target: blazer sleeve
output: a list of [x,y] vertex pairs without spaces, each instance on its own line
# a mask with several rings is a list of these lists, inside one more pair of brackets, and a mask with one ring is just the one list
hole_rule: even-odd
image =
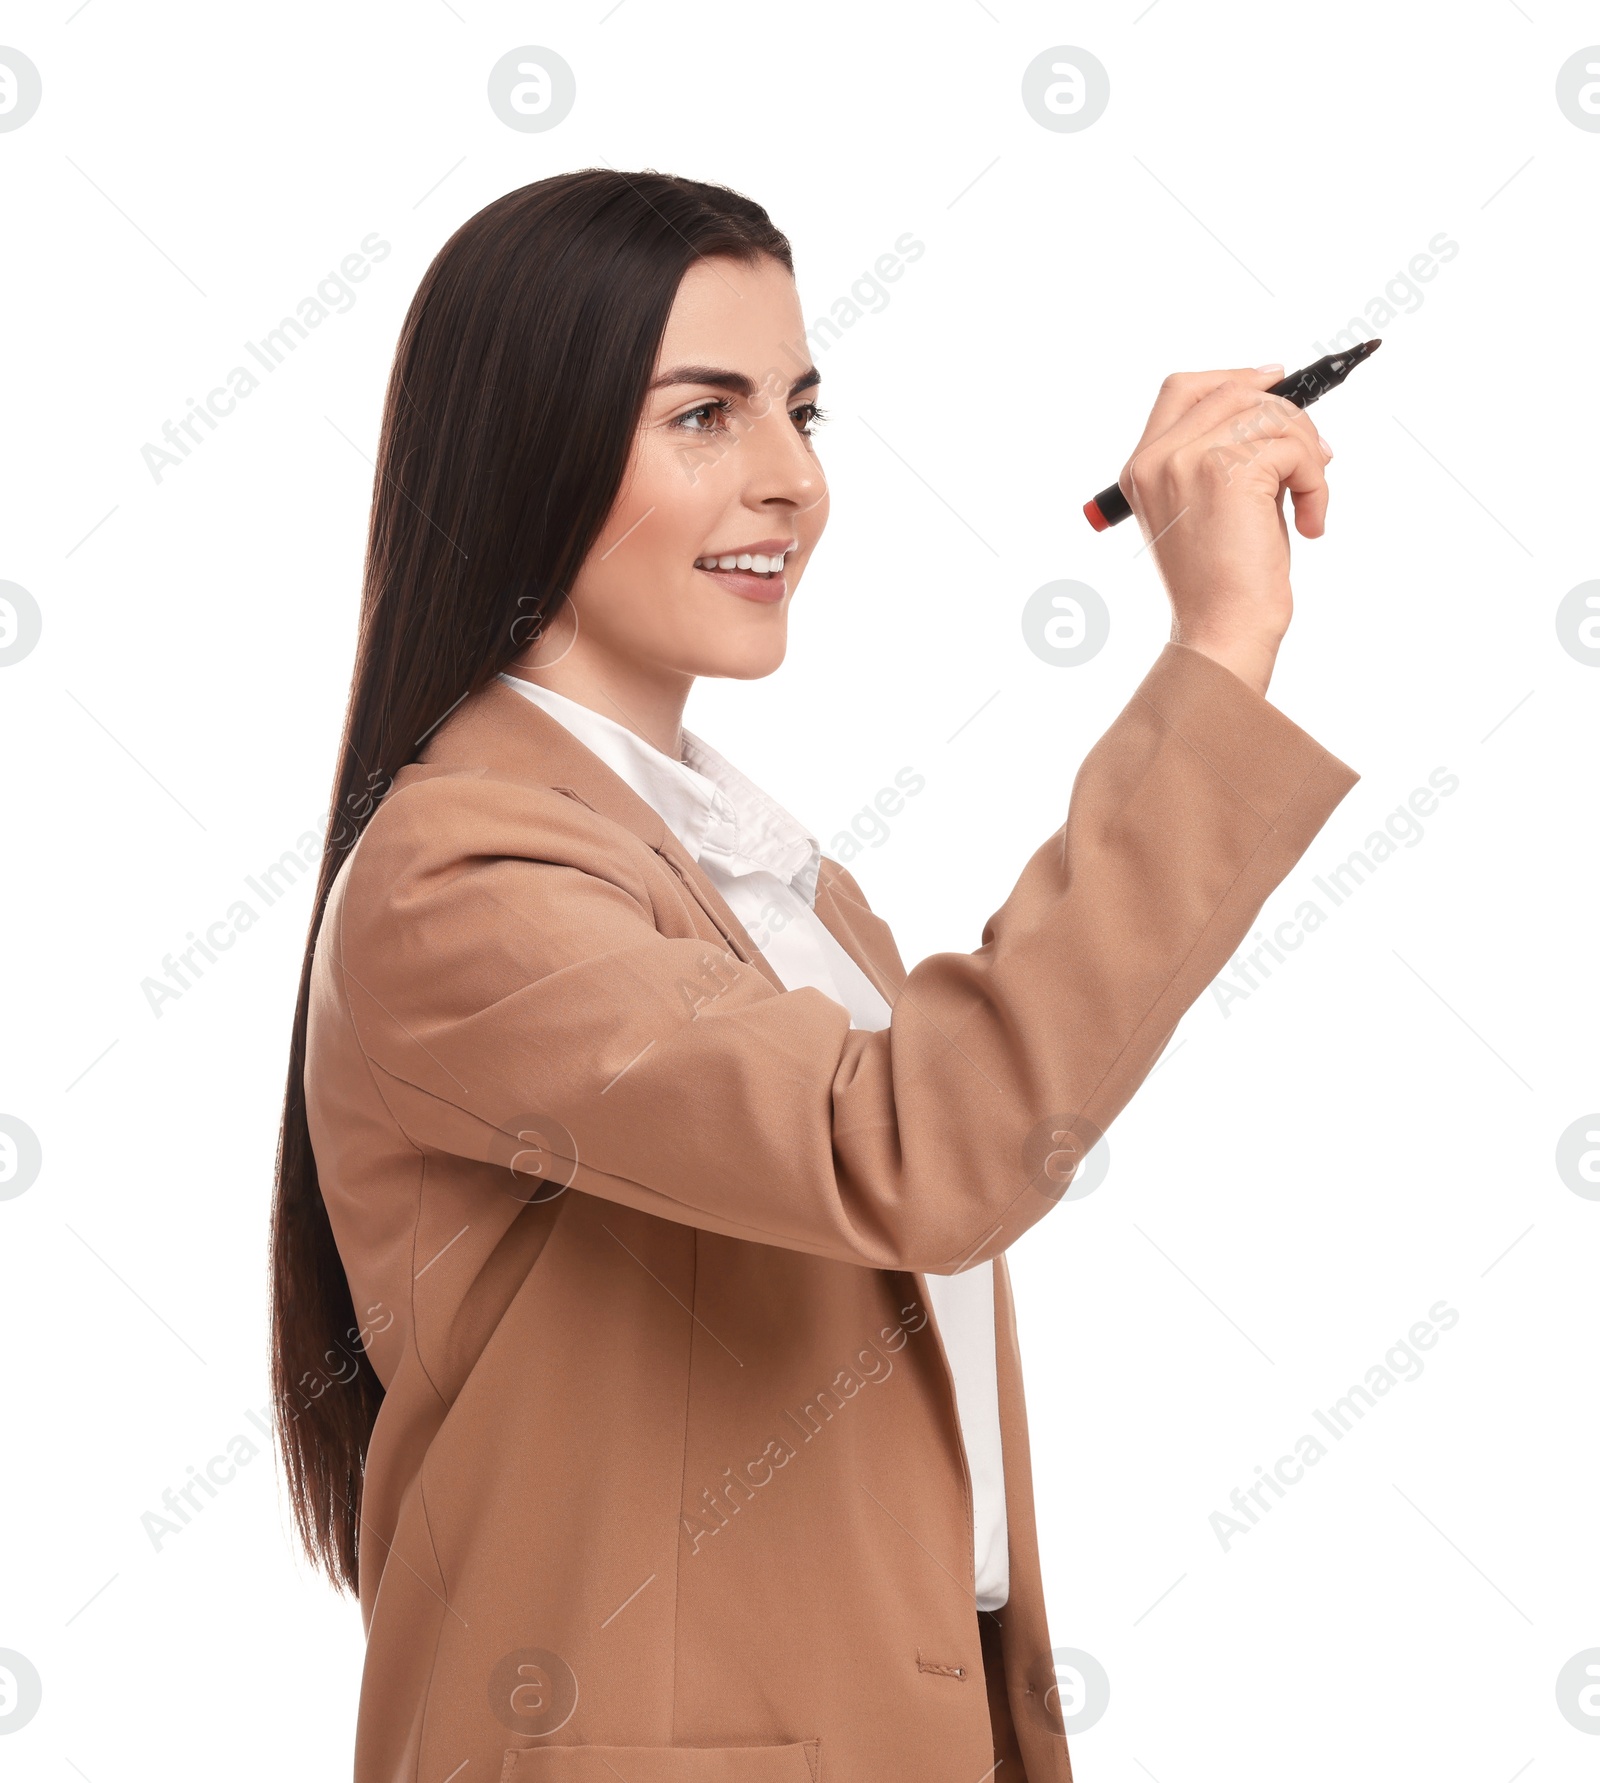
[[783,991],[715,945],[658,931],[652,852],[630,832],[556,792],[459,774],[422,779],[389,794],[353,851],[345,894],[317,942],[331,949],[366,1067],[401,1130],[418,1150],[486,1163],[485,1194],[497,1192],[517,1155],[541,1195],[580,1191],[713,1232],[868,1266],[952,1274],[1001,1252],[1059,1203],[1075,1167],[1147,1075],[1181,1016],[1246,937],[1259,909],[1359,777],[1228,669],[1189,647],[1169,643],[1075,774],[1064,823],[1038,846],[972,952],[935,952],[910,969],[883,1030],[853,1030],[846,1009],[814,987]]

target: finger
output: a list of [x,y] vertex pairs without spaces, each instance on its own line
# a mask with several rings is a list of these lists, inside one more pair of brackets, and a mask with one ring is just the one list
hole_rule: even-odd
[[1296,530],[1307,539],[1323,535],[1329,494],[1325,471],[1325,460],[1318,446],[1307,443],[1298,431],[1291,431],[1241,447],[1225,439],[1206,449],[1211,455],[1209,462],[1230,481],[1251,477],[1280,504],[1286,488],[1294,500]]
[[1198,402],[1173,428],[1143,454],[1136,453],[1124,469],[1121,486],[1135,512],[1142,517],[1149,486],[1199,478],[1229,484],[1270,447],[1290,440],[1319,470],[1326,461],[1315,429],[1297,405],[1249,389],[1235,380],[1226,380]]
[[[1174,445],[1172,436],[1189,433],[1192,417],[1186,416],[1151,451],[1151,461],[1158,466],[1162,460],[1175,467],[1198,459],[1208,472],[1230,483],[1257,458],[1292,441],[1294,452],[1274,451],[1265,461],[1276,469],[1292,461],[1310,469],[1296,472],[1298,481],[1290,486],[1295,490],[1297,526],[1306,537],[1321,532],[1319,502],[1325,508],[1326,496],[1312,497],[1313,484],[1326,481],[1322,475],[1331,453],[1324,452],[1318,433],[1302,410],[1286,400],[1250,392],[1234,382],[1219,386],[1190,412],[1195,421],[1207,414],[1226,414],[1207,429]],[[1141,473],[1138,460],[1130,461],[1130,477]],[[1229,402],[1240,401],[1243,406],[1226,415]]]
[[1266,394],[1269,384],[1278,380],[1275,366],[1262,371],[1227,371],[1174,375],[1167,382],[1183,393],[1183,400],[1171,406],[1172,422],[1160,435],[1143,437],[1117,479],[1124,496],[1138,510],[1134,494],[1135,466],[1143,456],[1164,454],[1223,424],[1231,426],[1240,444],[1260,435],[1281,433],[1287,425],[1299,427],[1313,440],[1317,433],[1302,409],[1284,397]]
[[1240,444],[1264,435],[1281,435],[1287,427],[1298,430],[1313,445],[1318,441],[1317,428],[1303,409],[1284,397],[1268,394],[1262,389],[1235,378],[1222,381],[1181,415],[1158,443],[1157,450],[1171,450],[1220,430]]
[[1263,391],[1282,377],[1282,367],[1270,366],[1260,371],[1253,368],[1231,368],[1169,374],[1162,384],[1136,451],[1161,435],[1198,402],[1229,380],[1238,381],[1257,391]]

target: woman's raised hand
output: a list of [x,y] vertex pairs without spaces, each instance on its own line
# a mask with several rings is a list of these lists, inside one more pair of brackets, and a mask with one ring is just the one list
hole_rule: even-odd
[[1281,364],[1266,367],[1173,373],[1164,380],[1140,440],[1118,479],[1150,546],[1172,606],[1172,640],[1211,655],[1264,695],[1279,645],[1292,616],[1289,538],[1283,510],[1283,491],[1293,491],[1296,529],[1306,538],[1323,534],[1328,494],[1324,468],[1331,455],[1304,409],[1266,390],[1284,375]]

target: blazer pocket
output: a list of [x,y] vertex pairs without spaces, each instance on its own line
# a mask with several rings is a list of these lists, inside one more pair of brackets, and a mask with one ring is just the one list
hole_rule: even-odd
[[821,1783],[820,1739],[786,1744],[711,1747],[565,1746],[506,1749],[499,1783],[637,1783]]

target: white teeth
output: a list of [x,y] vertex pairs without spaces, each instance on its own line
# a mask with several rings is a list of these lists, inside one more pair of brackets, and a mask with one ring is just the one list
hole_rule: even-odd
[[739,569],[761,574],[773,574],[781,572],[785,566],[786,554],[768,555],[762,554],[743,553],[701,557],[695,560],[696,567],[704,569]]

